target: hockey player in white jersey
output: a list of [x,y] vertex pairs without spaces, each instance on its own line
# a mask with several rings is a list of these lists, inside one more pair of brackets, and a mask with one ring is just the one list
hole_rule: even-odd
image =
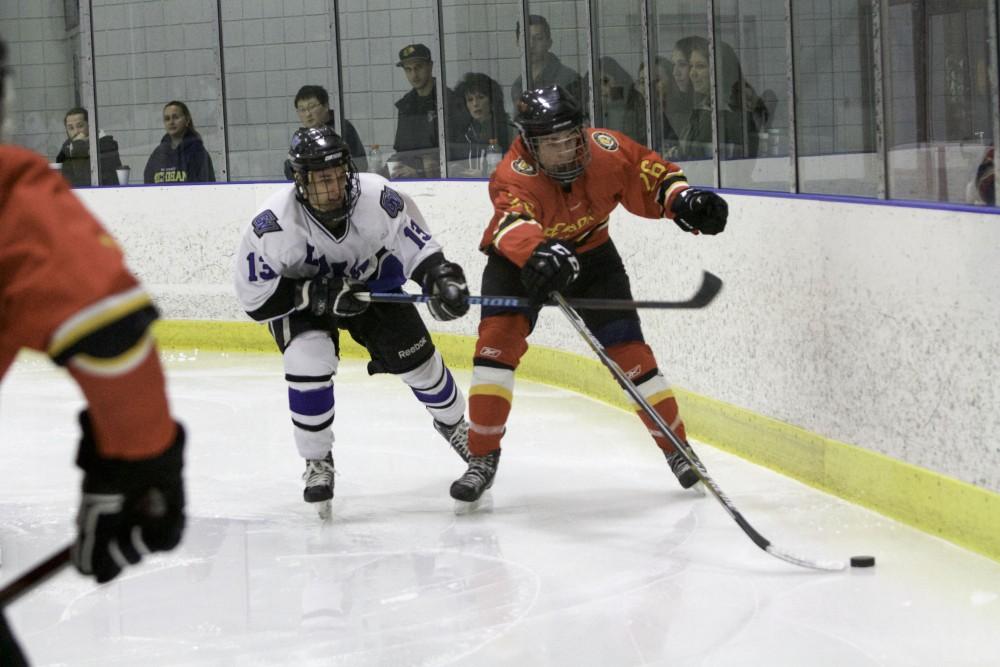
[[267,199],[245,232],[235,260],[235,288],[242,306],[255,321],[266,322],[283,356],[295,442],[306,463],[304,500],[318,505],[321,516],[327,517],[334,489],[333,462],[334,379],[339,359],[339,329],[344,329],[370,353],[369,373],[388,372],[399,376],[433,417],[435,428],[466,462],[468,458],[465,400],[413,304],[367,303],[358,293],[399,291],[408,278],[416,281],[433,298],[427,304],[436,320],[452,320],[468,312],[468,290],[461,266],[445,259],[440,245],[434,240],[413,200],[393,189],[387,180],[375,174],[357,172],[345,142],[328,127],[300,129],[293,135],[289,156],[295,182]]

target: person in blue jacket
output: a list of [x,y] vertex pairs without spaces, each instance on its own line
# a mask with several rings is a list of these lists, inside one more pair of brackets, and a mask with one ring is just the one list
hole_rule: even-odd
[[184,103],[176,100],[167,103],[163,110],[163,121],[166,132],[147,162],[144,172],[144,183],[153,184],[161,184],[212,182],[216,180],[211,158],[203,143],[201,136],[195,129],[189,109]]

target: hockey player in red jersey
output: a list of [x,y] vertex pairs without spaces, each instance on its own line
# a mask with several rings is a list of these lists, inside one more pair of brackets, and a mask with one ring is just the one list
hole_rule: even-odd
[[[556,291],[570,297],[632,299],[629,279],[608,230],[609,215],[620,204],[639,217],[672,219],[682,230],[694,234],[718,234],[724,230],[729,212],[725,201],[715,193],[690,187],[681,168],[618,132],[584,127],[582,110],[574,98],[558,85],[524,92],[517,103],[515,122],[520,134],[491,179],[489,189],[495,211],[479,245],[488,258],[482,281],[483,295],[527,295],[540,304]],[[453,499],[474,502],[492,485],[500,455],[500,447],[513,396],[514,375],[538,315],[538,308],[529,311],[498,307],[482,307],[469,400],[469,463],[467,472],[450,486]],[[618,311],[580,311],[581,317],[617,364],[627,371],[644,397],[682,440],[686,435],[674,396],[644,338],[635,309]],[[638,412],[684,489],[698,482],[697,474],[644,413]]]
[[[126,565],[136,563],[147,553],[175,548],[184,528],[184,495],[181,475],[184,431],[170,415],[159,357],[149,329],[157,314],[149,297],[126,267],[119,247],[72,193],[63,177],[49,168],[46,159],[27,150],[0,143],[0,379],[22,347],[42,352],[67,370],[82,391],[88,407],[80,414],[82,436],[76,461],[84,472],[72,561],[79,571],[103,583],[115,578]],[[7,628],[0,619],[0,664],[23,664],[23,657]],[[3,116],[4,76],[0,72],[0,124]],[[0,69],[5,73],[5,45],[0,41]]]

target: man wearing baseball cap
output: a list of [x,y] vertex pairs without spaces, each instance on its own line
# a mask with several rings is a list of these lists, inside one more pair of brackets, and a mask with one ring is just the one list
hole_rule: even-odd
[[[394,143],[395,154],[389,161],[393,166],[391,178],[438,178],[442,175],[440,166],[436,86],[436,80],[432,73],[433,63],[430,49],[424,44],[417,43],[404,46],[399,52],[397,66],[402,68],[412,89],[396,103],[398,119]],[[455,143],[455,136],[469,123],[465,107],[451,89],[445,88],[444,98],[448,108],[447,121],[447,131],[450,146]]]

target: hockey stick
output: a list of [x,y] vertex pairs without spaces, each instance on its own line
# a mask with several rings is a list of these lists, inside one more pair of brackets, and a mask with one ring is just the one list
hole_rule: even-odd
[[[652,309],[700,309],[710,304],[721,290],[723,282],[718,277],[708,271],[703,271],[702,283],[697,292],[689,299],[682,301],[650,301],[586,298],[567,299],[569,306],[586,310],[624,310],[641,308]],[[532,308],[538,306],[530,298],[514,296],[474,296],[467,297],[467,302],[472,305],[519,308]],[[425,295],[402,293],[357,293],[357,298],[362,301],[389,303],[423,303],[429,301],[434,297]],[[556,306],[556,302],[546,302],[542,306]]]
[[14,602],[23,595],[61,571],[70,562],[71,552],[71,546],[66,546],[14,580],[0,590],[0,609]]
[[599,357],[629,395],[653,421],[696,471],[699,478],[712,493],[730,516],[760,549],[779,559],[802,567],[828,571],[840,571],[846,568],[845,562],[828,560],[819,561],[796,555],[786,550],[778,548],[756,530],[742,515],[710,476],[700,460],[687,450],[686,446],[652,407],[630,379],[607,353],[603,346],[588,329],[580,316],[558,292],[553,292],[553,298],[570,322]]

